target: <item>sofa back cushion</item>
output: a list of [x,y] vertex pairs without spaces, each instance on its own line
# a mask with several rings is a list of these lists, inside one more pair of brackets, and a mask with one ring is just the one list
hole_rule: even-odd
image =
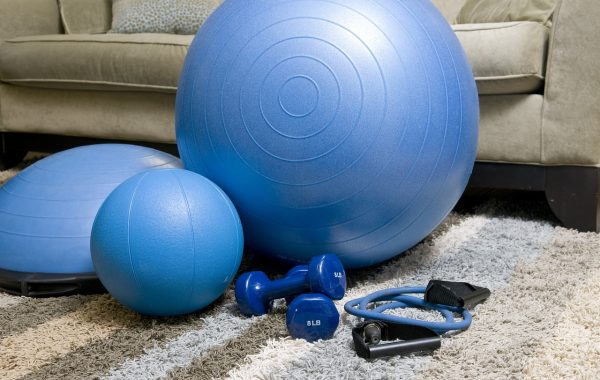
[[60,20],[58,5],[56,0],[0,0],[0,40],[21,36],[57,34],[62,33],[62,26]]
[[559,0],[466,0],[455,21],[458,24],[485,23],[520,21],[532,21],[544,23],[548,22],[552,16]]
[[176,93],[180,74],[189,46],[195,36],[189,35],[157,34],[141,34],[80,34],[22,37],[8,40],[0,44],[0,81],[14,85],[49,89],[148,92],[161,92]]
[[112,8],[112,0],[58,0],[62,22],[66,34],[96,34],[105,33],[111,28]]
[[199,28],[210,14],[221,4],[223,0],[113,0],[113,8],[112,33],[169,33],[190,35],[195,34]]
[[480,95],[507,95],[536,93],[542,89],[544,84],[548,42],[550,34],[550,29],[541,23],[527,21],[513,22],[466,24],[458,24],[453,26],[455,33],[462,45],[472,67]]

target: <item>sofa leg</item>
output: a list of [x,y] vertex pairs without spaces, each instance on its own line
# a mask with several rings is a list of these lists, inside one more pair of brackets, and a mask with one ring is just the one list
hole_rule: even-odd
[[5,134],[0,134],[0,171],[12,168],[21,162],[27,153],[28,152],[23,150],[17,149],[9,149],[9,144]]
[[23,151],[12,151],[0,153],[0,171],[9,169],[17,165],[22,161],[25,156],[27,152]]
[[555,214],[565,227],[587,232],[600,232],[600,168],[584,167],[547,167],[546,174],[545,194],[551,208]]

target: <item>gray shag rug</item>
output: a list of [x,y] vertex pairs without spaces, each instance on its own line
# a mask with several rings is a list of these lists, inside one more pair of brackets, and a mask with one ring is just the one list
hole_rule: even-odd
[[[50,299],[31,299],[0,294],[0,379],[158,379],[162,378],[300,379],[593,379],[600,377],[600,234],[580,233],[560,227],[551,214],[542,197],[534,193],[480,193],[465,197],[440,227],[420,244],[401,256],[380,266],[350,273],[348,295],[336,304],[342,313],[342,321],[333,339],[312,344],[289,338],[286,333],[284,308],[279,306],[273,314],[249,319],[240,315],[235,305],[232,288],[208,310],[180,318],[154,319],[141,316],[124,308],[108,295],[78,296]],[[475,309],[472,327],[464,332],[443,337],[442,348],[434,353],[369,361],[357,357],[353,349],[350,331],[357,319],[342,312],[344,301],[384,288],[426,284],[431,278],[469,282],[491,288],[493,296]],[[267,265],[258,258],[248,257],[242,265],[246,268]],[[436,320],[437,315],[404,310],[405,315]],[[0,173],[0,184],[16,173],[19,169]]]

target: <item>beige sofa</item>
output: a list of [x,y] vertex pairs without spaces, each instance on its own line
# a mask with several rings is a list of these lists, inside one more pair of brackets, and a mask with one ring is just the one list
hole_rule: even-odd
[[[561,2],[550,26],[532,22],[456,25],[455,30],[472,63],[480,93],[481,113],[481,134],[477,164],[471,185],[545,191],[556,215],[567,225],[584,230],[600,230],[600,72],[597,22],[600,18],[600,9],[590,0]],[[174,106],[178,77],[192,36],[153,34],[106,34],[111,22],[110,0],[80,0],[82,24],[93,23],[93,34],[65,34],[75,29],[61,21],[61,11],[56,0],[0,0],[0,95],[0,126],[3,159],[8,165],[26,149],[42,149],[51,142],[80,142],[72,137],[135,141],[166,144],[172,148],[175,141],[174,126]],[[464,0],[434,0],[449,21],[457,14]],[[96,6],[94,12],[85,11],[85,2]]]

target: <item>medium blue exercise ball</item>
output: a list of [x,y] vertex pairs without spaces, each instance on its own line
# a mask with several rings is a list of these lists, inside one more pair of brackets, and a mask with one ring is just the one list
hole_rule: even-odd
[[477,148],[479,113],[477,90],[471,69],[461,46],[448,23],[429,0],[266,0],[262,1],[226,1],[206,22],[192,42],[181,77],[176,106],[177,143],[186,168],[207,176],[227,192],[240,212],[249,245],[270,256],[303,263],[316,254],[336,253],[348,268],[369,266],[393,257],[421,241],[446,217],[463,193],[473,168]]
[[54,154],[32,164],[0,188],[0,268],[6,271],[36,274],[94,274],[89,245],[92,224],[98,210],[105,199],[120,183],[141,172],[158,167],[181,167],[180,160],[169,154],[148,148],[122,144],[104,144],[80,147]]
[[99,279],[113,297],[126,306],[144,315],[159,316],[172,316],[190,313],[201,309],[213,302],[223,293],[236,274],[241,261],[243,249],[243,234],[238,214],[228,197],[214,183],[195,173],[179,169],[168,169],[146,172],[129,179],[112,192],[100,209],[93,226],[91,242],[92,257]]

